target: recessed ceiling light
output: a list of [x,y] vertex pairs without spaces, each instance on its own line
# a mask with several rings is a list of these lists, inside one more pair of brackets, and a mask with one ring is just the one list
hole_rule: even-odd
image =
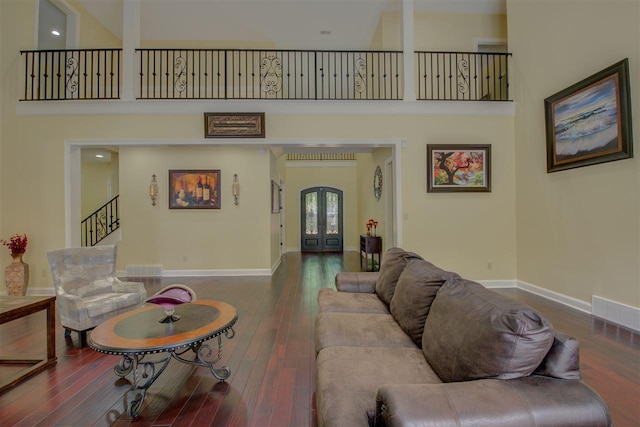
[[96,154],[95,157],[98,158],[102,158],[105,157],[101,154]]
[[55,29],[51,31],[51,34],[55,36],[60,36],[61,33],[57,30],[56,31]]

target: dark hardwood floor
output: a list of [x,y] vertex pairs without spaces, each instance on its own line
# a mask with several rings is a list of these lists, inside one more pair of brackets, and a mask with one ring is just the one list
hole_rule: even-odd
[[[130,385],[114,375],[113,368],[120,358],[99,353],[88,348],[80,348],[77,333],[65,338],[61,326],[56,333],[58,364],[0,395],[0,426],[100,426],[104,425],[177,426],[315,426],[314,387],[314,320],[317,313],[316,297],[319,288],[333,286],[335,274],[340,271],[359,271],[358,253],[343,254],[312,255],[286,254],[281,266],[272,277],[197,277],[144,280],[149,296],[170,283],[183,283],[193,288],[199,298],[225,301],[235,306],[239,315],[233,340],[225,340],[222,363],[230,367],[233,373],[227,382],[218,382],[206,368],[186,365],[173,360],[149,390],[139,417],[132,421],[126,414],[124,397]],[[545,314],[557,328],[578,338],[581,344],[581,363],[584,380],[602,396],[609,406],[615,426],[640,426],[640,335],[520,290],[503,288],[500,292],[527,303]],[[29,355],[44,349],[44,313],[40,313],[0,326],[0,356],[17,351]],[[0,378],[10,373],[11,368],[0,368]]]

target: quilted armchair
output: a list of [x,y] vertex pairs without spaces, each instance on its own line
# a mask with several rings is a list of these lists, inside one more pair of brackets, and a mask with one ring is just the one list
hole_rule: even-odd
[[48,251],[47,256],[56,292],[56,307],[66,336],[70,335],[71,330],[79,333],[82,347],[86,346],[86,332],[113,316],[142,306],[146,298],[146,292],[143,283],[120,281],[115,275],[115,268],[117,247],[113,245],[62,249]]

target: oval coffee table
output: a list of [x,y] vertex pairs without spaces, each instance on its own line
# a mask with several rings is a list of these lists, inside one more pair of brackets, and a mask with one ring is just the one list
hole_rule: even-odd
[[[162,373],[172,358],[184,363],[208,367],[214,377],[221,381],[228,379],[232,371],[226,366],[217,369],[213,366],[222,358],[222,335],[231,340],[235,334],[233,326],[237,320],[237,312],[234,307],[224,302],[204,300],[199,300],[194,303],[181,304],[175,308],[175,314],[181,316],[179,320],[167,323],[160,323],[166,316],[164,310],[156,305],[149,305],[108,319],[90,332],[88,344],[93,350],[112,355],[121,355],[122,359],[114,368],[114,373],[122,379],[131,374],[132,389],[126,392],[136,391],[127,412],[132,417],[137,417],[146,395],[146,391]],[[206,341],[217,337],[217,354]],[[194,361],[182,357],[191,350],[195,355]],[[150,360],[145,358],[153,358],[158,354],[160,359]]]

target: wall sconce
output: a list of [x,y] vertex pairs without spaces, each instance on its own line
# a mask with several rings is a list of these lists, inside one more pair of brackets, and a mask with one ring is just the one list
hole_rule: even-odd
[[238,176],[237,174],[234,174],[232,186],[232,193],[234,200],[234,205],[239,205],[240,187]]
[[149,186],[149,195],[151,199],[151,202],[152,206],[156,206],[157,198],[159,190],[158,189],[158,185],[155,174],[153,174],[152,177],[151,182]]

